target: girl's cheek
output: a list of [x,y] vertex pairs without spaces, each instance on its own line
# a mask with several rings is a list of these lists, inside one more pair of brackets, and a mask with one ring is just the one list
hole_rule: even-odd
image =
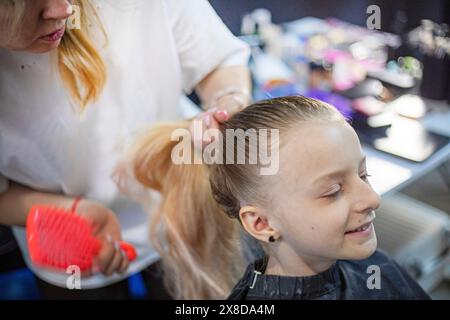
[[340,199],[338,203],[332,208],[329,217],[330,217],[327,222],[333,229],[335,234],[339,236],[343,236],[348,226],[351,216],[351,207],[345,199]]

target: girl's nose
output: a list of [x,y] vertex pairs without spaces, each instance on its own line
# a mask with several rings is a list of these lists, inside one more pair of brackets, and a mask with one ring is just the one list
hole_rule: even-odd
[[53,20],[64,20],[68,18],[72,13],[72,5],[66,0],[49,0],[46,5],[43,11],[43,17],[44,19]]
[[380,196],[374,191],[370,184],[364,183],[364,190],[361,190],[357,206],[357,211],[363,213],[368,213],[379,208],[381,200]]

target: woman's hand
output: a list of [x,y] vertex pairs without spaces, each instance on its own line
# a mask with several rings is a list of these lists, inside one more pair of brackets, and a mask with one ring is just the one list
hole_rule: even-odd
[[[100,251],[94,261],[94,266],[97,266],[102,273],[107,276],[110,276],[114,273],[122,273],[127,270],[129,263],[125,253],[120,249],[119,242],[122,240],[120,226],[115,214],[109,209],[99,203],[85,199],[82,199],[77,205],[76,212],[91,222],[94,228],[94,232],[93,236],[100,240],[102,244]],[[90,273],[86,274],[82,274],[89,277]]]
[[[219,129],[220,124],[229,120],[231,116],[245,108],[250,102],[250,96],[246,90],[236,90],[234,91],[220,93],[214,100],[213,107],[206,111],[199,114],[192,122],[190,128],[191,136],[194,137],[194,146],[203,148],[213,141],[210,139],[203,139],[205,131],[209,129]],[[195,134],[194,127],[201,125],[201,136]],[[201,142],[197,141],[201,139]]]
[[[99,254],[94,262],[103,274],[107,275],[111,275],[115,272],[120,273],[124,272],[128,267],[129,263],[126,256],[119,247],[118,241],[121,241],[121,232],[119,223],[115,215],[111,210],[96,202],[86,199],[81,199],[75,211],[80,215],[91,221],[95,229],[94,236],[100,240],[102,244]],[[11,225],[25,226],[30,209],[37,203],[47,205],[64,208],[71,208],[74,202],[74,198],[59,194],[39,192],[14,182],[10,181],[8,190],[4,193],[0,195],[0,224]],[[84,274],[83,272],[82,276],[87,276],[91,273]]]
[[[193,139],[194,147],[203,149],[213,141],[209,138],[204,139],[204,135],[206,130],[213,129],[219,130],[220,124],[226,121],[230,118],[230,114],[226,111],[215,108],[201,113],[191,122],[190,129],[191,136]],[[195,130],[195,128],[201,126],[201,130]]]
[[[205,131],[209,129],[214,129],[218,130],[221,123],[226,121],[231,117],[227,111],[214,108],[210,110],[200,113],[191,123],[190,128],[191,137],[193,137],[193,142],[195,147],[199,148],[201,146],[202,149],[212,142],[210,139],[203,139]],[[199,126],[201,126],[201,130],[196,130],[194,129]]]

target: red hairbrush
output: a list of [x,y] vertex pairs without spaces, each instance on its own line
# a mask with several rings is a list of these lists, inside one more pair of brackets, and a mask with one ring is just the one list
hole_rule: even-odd
[[[69,266],[74,265],[78,266],[82,272],[92,269],[94,259],[99,252],[101,247],[101,242],[93,236],[94,227],[86,219],[72,211],[60,208],[42,205],[36,205],[31,208],[28,216],[26,225],[28,246],[32,262],[40,266],[53,268],[62,270],[66,270]],[[119,242],[120,247],[126,255],[129,261],[133,261],[137,256],[135,248],[130,244],[123,242]]]

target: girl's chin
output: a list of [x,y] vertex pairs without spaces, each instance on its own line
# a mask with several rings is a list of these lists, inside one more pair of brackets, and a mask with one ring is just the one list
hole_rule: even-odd
[[373,238],[362,244],[354,244],[350,245],[347,249],[340,259],[345,260],[363,260],[368,258],[375,253],[375,252],[377,248],[377,241],[376,237],[373,237]]
[[353,255],[355,260],[362,260],[368,258],[373,255],[377,248],[377,241],[375,237],[374,239],[362,245],[359,245],[358,247],[354,249],[354,253]]

